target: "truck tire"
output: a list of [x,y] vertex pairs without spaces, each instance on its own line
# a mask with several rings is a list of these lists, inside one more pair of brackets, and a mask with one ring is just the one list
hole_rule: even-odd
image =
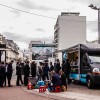
[[94,88],[93,87],[93,83],[90,77],[88,77],[87,82],[87,87],[90,89]]

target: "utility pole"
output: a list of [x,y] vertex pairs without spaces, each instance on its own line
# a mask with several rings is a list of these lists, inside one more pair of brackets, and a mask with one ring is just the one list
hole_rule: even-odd
[[92,4],[91,3],[88,7],[92,8],[93,9],[98,11],[98,42],[100,45],[100,8],[97,7]]

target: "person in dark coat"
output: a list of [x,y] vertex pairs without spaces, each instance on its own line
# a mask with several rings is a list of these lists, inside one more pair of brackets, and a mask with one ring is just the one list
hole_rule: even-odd
[[13,61],[12,61],[8,64],[7,71],[7,75],[8,83],[8,87],[9,87],[13,86],[11,85],[11,81],[13,70],[13,66],[12,68]]
[[19,86],[20,86],[19,81],[20,81],[22,85],[23,83],[21,73],[21,66],[19,62],[17,62],[16,67],[16,72],[17,78],[16,85]]
[[30,72],[29,61],[26,61],[26,63],[24,67],[24,84],[26,87],[28,83],[28,79]]
[[53,74],[51,80],[53,84],[54,87],[62,85],[61,84],[60,77],[58,73],[53,72]]
[[38,67],[38,80],[40,80],[38,81],[43,80],[43,67],[44,67],[42,62],[39,62],[40,65]]
[[43,74],[43,82],[47,77],[47,80],[49,80],[49,76],[48,75],[49,69],[48,62],[45,62],[43,68],[42,66]]
[[54,65],[53,67],[52,62],[50,62],[50,72],[54,70]]
[[0,65],[0,87],[3,87],[4,80],[5,76],[3,75],[5,75],[5,71],[4,62],[1,62]]
[[33,61],[31,64],[31,73],[32,77],[36,77],[36,63]]
[[62,65],[62,70],[64,73],[64,70],[65,60],[63,60]]
[[66,59],[66,63],[64,65],[64,72],[68,81],[68,85],[70,83],[70,79],[69,76],[70,78],[70,73],[71,69],[69,59]]
[[7,73],[8,63],[5,63],[5,75],[4,82],[4,86],[6,86],[6,85]]
[[61,86],[61,82],[59,74],[57,73],[53,70],[51,73],[51,81],[48,85],[49,89],[50,89],[51,92],[53,88],[59,86]]
[[61,69],[59,59],[57,59],[57,62],[55,68],[56,73],[60,74],[59,73],[60,69]]

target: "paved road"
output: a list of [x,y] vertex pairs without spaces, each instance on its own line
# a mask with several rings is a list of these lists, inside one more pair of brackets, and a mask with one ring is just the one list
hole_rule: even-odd
[[[35,95],[24,91],[21,86],[17,86],[15,85],[16,83],[16,76],[11,77],[13,78],[11,84],[14,86],[12,87],[6,87],[0,88],[0,100],[52,100],[50,98],[46,98],[41,96]],[[25,88],[26,88],[26,87],[25,86]]]
[[52,100],[49,98],[47,98],[40,96],[28,93],[28,92],[23,91],[21,87],[13,86],[14,87],[10,87],[0,88],[0,100]]
[[[16,81],[14,76],[12,82],[12,83],[14,86],[12,87],[8,87],[0,88],[0,100],[42,100],[40,99],[47,100],[53,100],[53,97],[52,99],[50,98],[45,97],[34,94],[32,94],[23,90],[22,87],[15,86],[15,85]],[[100,87],[98,87],[94,89],[88,89],[85,85],[71,84],[69,85],[68,86],[68,92],[72,93],[72,92],[85,94],[97,96],[100,96]],[[63,92],[63,94],[66,94],[66,92]]]
[[88,89],[86,85],[84,84],[72,84],[68,86],[68,90],[71,92],[75,91],[75,93],[80,93],[84,94],[93,95],[100,96],[100,86],[98,86],[93,89]]

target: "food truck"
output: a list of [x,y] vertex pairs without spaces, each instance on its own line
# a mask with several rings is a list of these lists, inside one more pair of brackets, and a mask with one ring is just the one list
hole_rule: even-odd
[[96,47],[92,47],[81,44],[77,44],[79,45],[76,45],[67,49],[61,50],[61,51],[63,54],[66,53],[68,60],[69,58],[71,68],[70,79],[76,81],[83,82],[81,83],[86,83],[88,88],[93,88],[95,84],[100,84],[100,48]]

